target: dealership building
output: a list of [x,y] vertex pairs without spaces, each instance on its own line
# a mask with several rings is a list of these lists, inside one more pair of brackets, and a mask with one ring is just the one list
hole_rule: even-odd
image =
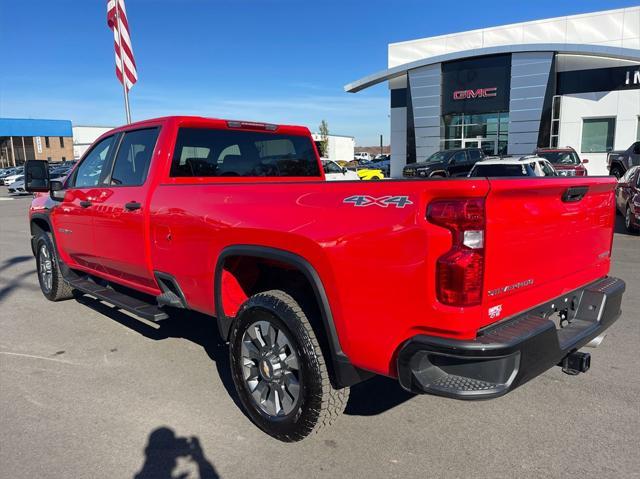
[[0,168],[18,166],[29,160],[65,161],[73,159],[72,130],[71,120],[29,119],[0,118]]
[[390,88],[392,176],[400,178],[404,164],[422,161],[441,148],[480,147],[488,154],[530,155],[537,147],[571,146],[590,162],[586,165],[590,174],[607,174],[606,161],[607,152],[616,149],[626,149],[640,137],[640,6],[508,25],[390,44],[388,48],[388,69],[368,76],[345,86],[347,92],[356,92],[385,81]]

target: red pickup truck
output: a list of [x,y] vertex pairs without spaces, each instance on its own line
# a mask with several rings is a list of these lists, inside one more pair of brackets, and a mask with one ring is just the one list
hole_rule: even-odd
[[36,194],[30,210],[32,242],[42,293],[53,302],[86,293],[153,322],[167,318],[173,308],[191,309],[214,317],[221,336],[228,341],[233,380],[240,400],[250,418],[267,433],[286,442],[301,439],[340,415],[346,403],[350,386],[375,374],[397,378],[406,390],[463,399],[493,398],[504,394],[557,364],[571,374],[588,370],[591,356],[578,350],[596,338],[619,317],[624,282],[608,276],[614,223],[614,179],[610,177],[498,179],[484,178],[326,183],[315,145],[307,128],[194,117],[168,117],[131,124],[100,136],[64,182],[48,179],[46,162],[27,162],[26,186]]

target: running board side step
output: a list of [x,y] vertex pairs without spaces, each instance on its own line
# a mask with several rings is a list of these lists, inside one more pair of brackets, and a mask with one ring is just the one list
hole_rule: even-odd
[[148,321],[157,322],[170,317],[155,304],[137,298],[118,291],[108,286],[101,285],[87,278],[80,277],[66,281],[74,288],[85,294],[93,296],[118,308],[127,311]]

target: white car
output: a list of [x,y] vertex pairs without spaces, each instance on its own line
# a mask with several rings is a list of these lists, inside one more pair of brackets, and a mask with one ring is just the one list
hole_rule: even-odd
[[543,158],[533,155],[529,156],[517,157],[490,157],[482,161],[476,162],[467,177],[531,177],[558,176],[558,174],[549,161]]
[[357,172],[349,170],[341,166],[334,161],[323,158],[322,161],[323,168],[325,173],[325,177],[327,181],[353,181],[360,180],[360,178],[357,173]]
[[22,180],[24,177],[23,173],[19,173],[19,174],[12,175],[5,178],[4,179],[4,184],[5,186],[9,186],[13,184],[15,182],[19,180]]
[[24,179],[21,179],[14,182],[8,187],[8,191],[10,194],[14,194],[21,195],[27,193],[24,188]]
[[371,161],[372,157],[371,156],[368,152],[357,152],[356,154],[355,152],[354,159],[357,160],[362,160]]

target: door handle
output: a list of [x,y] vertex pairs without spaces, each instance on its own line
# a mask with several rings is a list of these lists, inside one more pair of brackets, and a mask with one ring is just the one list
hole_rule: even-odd
[[129,211],[133,211],[137,210],[141,208],[141,203],[134,201],[132,201],[125,204],[125,208]]
[[563,194],[562,199],[563,202],[578,202],[584,197],[588,190],[588,186],[576,186],[567,188]]
[[91,206],[93,202],[84,200],[83,201],[79,201],[81,202],[79,203],[82,208],[87,208]]

